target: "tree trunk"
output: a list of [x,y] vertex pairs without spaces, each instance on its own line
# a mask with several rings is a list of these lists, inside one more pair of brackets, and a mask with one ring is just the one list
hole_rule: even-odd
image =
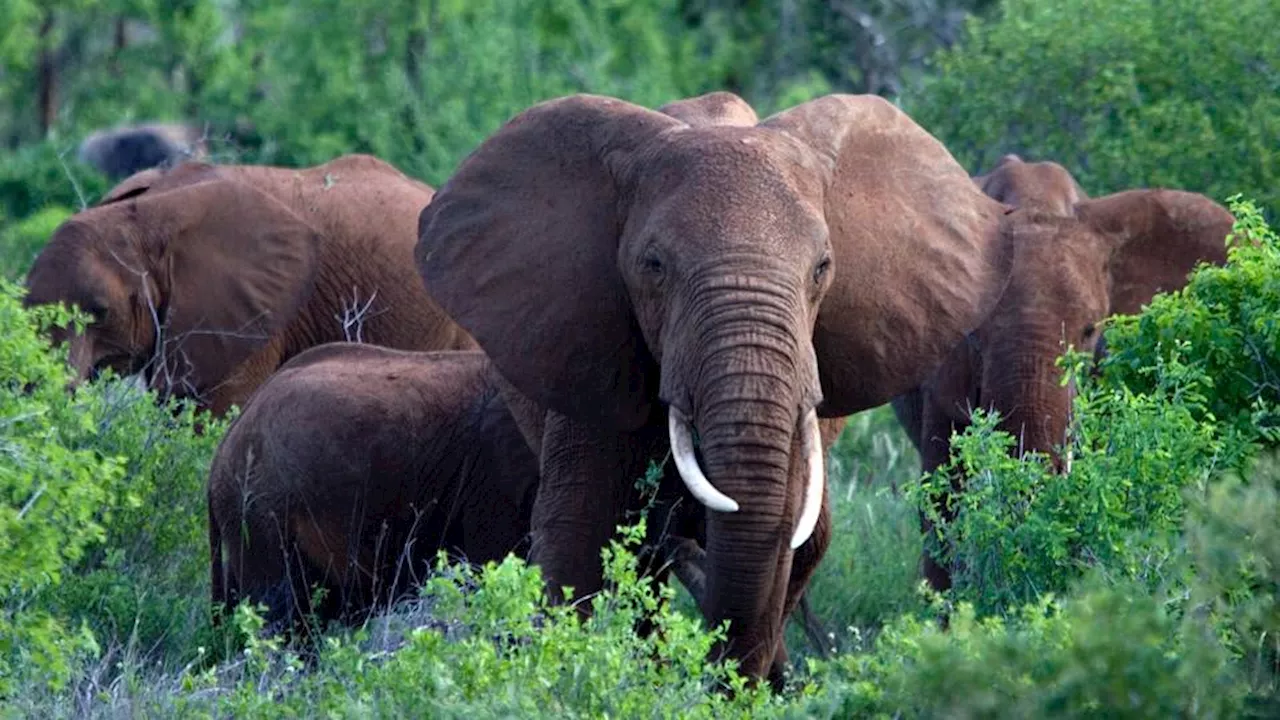
[[46,13],[38,34],[39,57],[38,64],[38,103],[40,140],[47,137],[56,118],[56,49],[52,47],[53,41],[54,15],[51,8]]

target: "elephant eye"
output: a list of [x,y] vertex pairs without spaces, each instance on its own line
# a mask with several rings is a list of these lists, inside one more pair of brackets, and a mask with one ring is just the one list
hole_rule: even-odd
[[1086,340],[1092,338],[1096,331],[1096,327],[1094,323],[1089,323],[1084,327],[1083,332],[1083,336]]
[[665,269],[663,264],[656,252],[650,251],[643,255],[641,262],[641,266],[644,272],[655,275],[662,275]]
[[831,263],[830,257],[824,257],[815,267],[813,273],[813,279],[815,283],[819,283],[829,270]]

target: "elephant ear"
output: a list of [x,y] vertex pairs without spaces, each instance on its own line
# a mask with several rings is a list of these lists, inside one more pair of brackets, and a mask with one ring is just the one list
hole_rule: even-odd
[[985,318],[1007,283],[1011,261],[1007,238],[999,230],[1005,207],[982,193],[944,146],[891,104],[876,96],[829,95],[768,118],[762,125],[787,133],[815,151],[826,175],[823,203],[833,254],[834,280],[820,308],[814,338],[825,399],[821,411],[824,416],[842,415],[879,405],[923,380],[963,338]]
[[421,213],[415,258],[429,292],[479,343],[503,375],[518,390],[543,407],[629,429],[645,422],[656,387],[656,364],[644,344],[617,266],[618,242],[626,218],[616,177],[632,153],[665,129],[684,126],[673,118],[625,102],[597,96],[579,95],[544,102],[521,113],[481,144],[464,162]]
[[163,340],[168,383],[186,384],[197,393],[210,390],[293,320],[313,289],[319,241],[319,233],[279,201],[242,183],[216,179],[162,192],[149,192],[134,201],[133,213],[142,231],[164,238],[160,258],[168,289]]
[[750,127],[757,125],[759,120],[756,112],[745,100],[733,93],[722,91],[717,91],[694,97],[672,102],[662,106],[658,111],[696,127],[716,125]]
[[1110,264],[1111,285],[1110,298],[1110,313],[1135,314],[1157,293],[1182,288],[1186,283],[1189,274],[1199,262],[1224,264],[1227,257],[1225,239],[1233,226],[1234,218],[1228,210],[1204,195],[1182,191],[1158,189],[1154,190],[1130,190],[1079,203],[1075,208],[1077,218],[1093,229],[1109,238],[1113,248]]
[[215,166],[201,162],[184,162],[170,168],[151,168],[140,171],[128,177],[112,188],[98,201],[97,206],[107,205],[129,199],[153,190],[165,190],[209,178]]

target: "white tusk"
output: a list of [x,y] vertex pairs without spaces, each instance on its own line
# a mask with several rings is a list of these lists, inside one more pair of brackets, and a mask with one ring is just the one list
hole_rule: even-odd
[[135,389],[140,392],[145,392],[147,389],[147,382],[142,372],[128,375],[122,378],[123,383],[128,387]]
[[792,550],[799,548],[810,538],[817,524],[820,515],[824,489],[825,476],[823,452],[819,425],[816,410],[811,410],[802,427],[802,445],[807,453],[808,480],[805,492],[803,507],[798,519],[790,545]]
[[679,473],[686,486],[695,498],[709,509],[720,512],[735,512],[739,510],[738,503],[715,488],[700,469],[694,453],[692,435],[688,422],[674,407],[669,407],[669,430],[672,453]]

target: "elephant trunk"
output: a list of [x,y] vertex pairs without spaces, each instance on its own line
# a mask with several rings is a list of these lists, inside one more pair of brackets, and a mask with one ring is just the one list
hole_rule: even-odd
[[[1026,331],[1012,334],[1020,342],[1002,342],[993,347],[983,349],[982,405],[997,410],[1001,414],[1000,428],[1012,434],[1018,442],[1018,452],[1042,452],[1050,455],[1057,470],[1068,470],[1070,459],[1059,451],[1064,447],[1070,417],[1073,388],[1062,385],[1062,373],[1055,360],[1062,352],[1057,333]],[[1039,342],[1027,338],[1054,337],[1055,341]]]
[[[699,324],[700,349],[691,395],[692,419],[676,403],[669,409],[672,444],[678,470],[693,494],[708,507],[705,589],[700,605],[713,626],[729,620],[728,650],[747,673],[759,676],[770,667],[782,636],[783,614],[793,550],[809,538],[819,517],[823,488],[822,446],[814,407],[820,399],[812,344],[802,330],[806,325],[792,307],[778,307],[777,294],[772,304],[763,297],[748,303],[736,295],[708,308]],[[699,452],[692,452],[692,429],[699,432]]]

